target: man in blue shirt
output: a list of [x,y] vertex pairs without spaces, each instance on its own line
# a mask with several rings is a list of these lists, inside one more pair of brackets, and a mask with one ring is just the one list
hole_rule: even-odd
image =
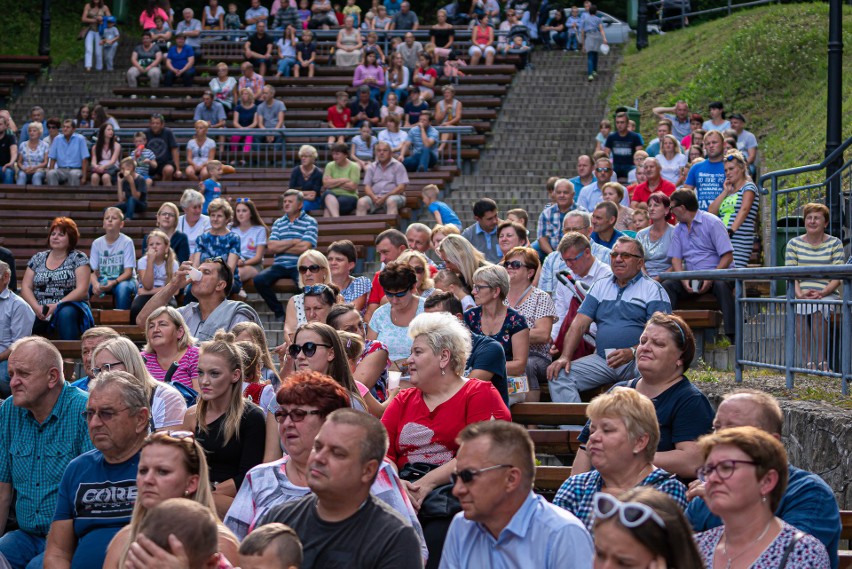
[[[838,565],[838,550],[841,527],[838,506],[832,490],[821,477],[789,465],[789,475],[787,487],[776,512],[777,517],[820,540],[827,549],[832,569],[836,569]],[[750,426],[758,428],[781,440],[784,419],[782,411],[777,401],[773,396],[761,391],[742,389],[725,395],[717,410],[713,425],[715,431],[727,428]],[[690,484],[688,495],[689,503],[685,513],[694,530],[699,533],[722,525],[721,519],[711,513],[704,499],[704,485],[697,480]]]
[[439,137],[438,131],[431,124],[431,115],[429,111],[424,111],[420,113],[418,124],[410,129],[408,134],[411,147],[411,154],[403,163],[407,171],[427,171],[436,164],[438,159],[437,144]]
[[167,54],[165,62],[166,71],[163,84],[167,87],[171,87],[176,79],[180,78],[184,87],[192,87],[195,74],[195,53],[194,48],[186,44],[186,37],[181,34],[177,34],[175,41],[175,45],[170,48]]
[[[644,253],[642,245],[635,239],[623,236],[616,243],[611,254],[612,278],[601,278],[593,284],[566,334],[561,356],[548,367],[551,396],[554,402],[580,402],[580,391],[638,377],[635,359],[636,346],[648,320],[655,312],[671,313],[671,305],[663,286],[643,273]],[[570,359],[593,322],[597,325],[597,337],[596,353],[574,361]]]
[[275,255],[274,264],[255,276],[253,280],[254,286],[278,319],[284,319],[285,311],[275,292],[274,285],[278,280],[286,278],[299,282],[297,265],[299,256],[306,251],[317,247],[318,225],[316,219],[303,212],[303,198],[301,190],[289,189],[283,195],[283,210],[285,215],[274,222],[266,250]]
[[615,225],[618,217],[618,209],[615,203],[605,201],[598,204],[594,209],[591,216],[591,223],[593,231],[590,236],[591,241],[605,247],[612,249],[617,240],[625,234],[615,229]]
[[597,181],[593,171],[594,167],[592,159],[587,155],[580,155],[577,160],[577,171],[578,175],[570,180],[574,186],[575,194],[575,200],[578,199],[583,188],[596,182]]
[[725,178],[723,158],[725,146],[723,133],[719,131],[710,131],[705,134],[704,141],[704,147],[707,155],[707,159],[691,167],[683,188],[693,190],[697,196],[699,208],[703,211],[707,211],[709,206],[724,189]]
[[5,534],[0,540],[0,552],[14,568],[41,567],[46,541],[57,502],[57,490],[67,466],[75,457],[93,448],[82,414],[86,407],[87,395],[64,381],[62,355],[47,339],[31,336],[19,340],[12,346],[9,361],[12,395],[0,407],[0,532],[6,527],[14,490],[16,511],[19,529]]
[[65,119],[62,124],[62,136],[56,137],[50,147],[49,154],[48,171],[46,177],[48,185],[59,185],[66,184],[70,186],[79,186],[86,181],[88,176],[89,154],[85,139],[80,135],[76,134],[73,120]]
[[534,567],[538,569],[577,569],[591,567],[594,559],[594,549],[591,537],[585,527],[573,514],[549,503],[541,496],[534,494],[531,489],[535,474],[534,445],[525,428],[518,424],[501,421],[485,421],[468,425],[459,435],[460,446],[456,458],[456,468],[450,479],[454,482],[453,493],[459,500],[463,510],[454,517],[447,535],[439,569],[486,569],[506,567]]
[[88,402],[84,411],[91,440],[96,448],[81,455],[70,462],[64,472],[59,488],[56,509],[51,526],[44,555],[44,567],[69,567],[73,569],[84,569],[103,566],[107,547],[114,536],[130,522],[137,495],[136,479],[141,448],[148,434],[151,414],[146,389],[126,371],[103,372],[91,382]]
[[[488,198],[479,199],[474,205],[473,212],[476,222],[468,227],[462,232],[462,236],[484,255],[486,260],[493,263],[499,262],[503,254],[499,247],[497,238],[498,212],[496,202]],[[473,284],[468,282],[468,286]]]

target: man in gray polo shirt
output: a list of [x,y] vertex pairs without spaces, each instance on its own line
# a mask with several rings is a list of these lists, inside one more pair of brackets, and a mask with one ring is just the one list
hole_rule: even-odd
[[175,30],[177,34],[186,36],[186,45],[191,46],[196,53],[196,57],[200,56],[201,42],[201,36],[202,26],[199,20],[193,18],[195,12],[190,8],[185,8],[182,13],[184,19],[178,23]]
[[378,142],[376,146],[376,161],[368,165],[364,179],[365,195],[358,199],[356,215],[365,215],[369,212],[374,213],[385,207],[388,214],[396,215],[401,207],[405,205],[405,190],[409,180],[406,169],[400,162],[393,158],[390,146],[387,142]]
[[[262,103],[257,105],[257,113],[261,118],[260,128],[273,129],[280,129],[284,127],[286,107],[283,102],[275,98],[275,88],[270,85],[265,85],[261,91],[261,95]],[[270,143],[280,141],[282,137],[279,135],[265,136],[265,142]]]
[[[580,391],[637,377],[635,350],[647,321],[655,312],[671,313],[671,303],[663,287],[644,273],[644,249],[636,239],[624,236],[616,242],[611,254],[612,277],[599,279],[593,284],[565,336],[562,355],[547,368],[553,402],[580,402]],[[592,322],[598,326],[596,353],[571,362],[571,358],[584,334],[590,329]]]
[[225,126],[226,120],[226,113],[224,107],[220,102],[215,100],[210,90],[204,90],[202,97],[202,102],[196,106],[193,121],[203,120],[209,123],[211,128],[220,128]]

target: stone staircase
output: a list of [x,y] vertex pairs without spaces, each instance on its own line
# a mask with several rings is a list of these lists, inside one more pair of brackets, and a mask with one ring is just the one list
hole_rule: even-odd
[[598,76],[593,82],[587,81],[585,55],[558,51],[536,51],[533,55],[534,70],[526,70],[516,75],[482,156],[471,172],[453,181],[451,193],[445,200],[457,213],[465,225],[473,223],[472,206],[477,199],[488,197],[497,202],[502,217],[508,209],[522,207],[530,216],[530,230],[534,235],[537,218],[547,201],[545,189],[546,179],[551,176],[575,177],[576,156],[594,151],[594,138],[606,110],[606,99],[614,80],[614,74],[620,58],[619,50],[613,49],[609,56],[600,56]]
[[19,125],[24,124],[29,118],[30,107],[37,105],[45,109],[47,117],[75,118],[79,107],[86,103],[91,106],[101,98],[110,97],[114,88],[126,85],[125,73],[130,64],[131,51],[139,42],[138,38],[123,37],[115,57],[115,71],[101,71],[85,72],[82,61],[83,43],[79,42],[81,59],[74,64],[66,62],[50,68],[49,73],[41,74],[37,80],[29,85],[9,106],[9,111]]

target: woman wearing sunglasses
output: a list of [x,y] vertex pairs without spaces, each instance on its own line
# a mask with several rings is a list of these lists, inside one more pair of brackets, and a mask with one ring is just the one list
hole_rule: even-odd
[[416,277],[415,294],[420,298],[425,299],[432,295],[435,291],[435,284],[430,274],[429,267],[429,262],[424,254],[415,250],[410,249],[403,252],[396,261],[406,264],[414,270]]
[[594,529],[594,523],[592,503],[596,493],[603,492],[614,496],[628,489],[641,486],[653,487],[671,496],[682,510],[686,507],[686,487],[671,474],[654,466],[653,462],[660,436],[660,430],[654,405],[651,400],[635,390],[624,387],[615,387],[609,392],[594,398],[586,411],[591,423],[589,439],[586,443],[586,452],[594,470],[573,476],[564,482],[554,499],[554,504],[571,512],[581,519],[590,531]]
[[151,425],[155,431],[167,430],[181,427],[186,409],[186,401],[179,391],[172,385],[155,380],[149,372],[138,350],[131,340],[125,337],[121,337],[108,340],[98,345],[92,355],[92,368],[93,376],[98,376],[101,372],[116,371],[125,371],[129,373],[144,386],[148,394],[151,410]]
[[724,157],[724,166],[725,176],[724,189],[708,207],[708,212],[719,216],[726,225],[733,247],[734,267],[743,269],[747,266],[753,249],[759,205],[758,189],[749,176],[747,162],[743,155],[737,150],[729,150]]
[[[103,569],[118,569],[123,567],[129,546],[135,541],[139,529],[149,510],[168,499],[183,498],[195,501],[216,513],[207,473],[208,467],[204,450],[189,431],[168,431],[151,434],[145,441],[141,451],[136,482],[138,493],[130,524],[122,529],[109,544]],[[238,562],[239,541],[220,521],[218,534],[219,552],[229,561]]]
[[357,260],[357,252],[354,244],[348,240],[334,241],[328,248],[326,253],[332,282],[340,289],[344,302],[352,303],[358,311],[364,311],[371,288],[371,280],[363,276],[352,276]]
[[[299,276],[298,285],[300,289],[304,290],[308,287],[320,284],[331,284],[331,277],[328,260],[319,250],[311,249],[301,254],[297,262]],[[289,342],[298,326],[308,321],[305,309],[305,294],[301,293],[292,296],[287,304],[284,327],[285,345]]]
[[245,400],[242,394],[243,366],[243,354],[233,334],[219,330],[211,341],[201,343],[198,364],[198,382],[200,389],[198,403],[188,409],[184,417],[183,428],[194,433],[197,440],[206,452],[209,468],[209,477],[213,491],[213,498],[218,516],[224,517],[248,470],[262,462],[265,432],[265,418],[259,407]]
[[772,435],[754,427],[735,427],[702,437],[698,442],[705,463],[697,471],[698,478],[704,483],[706,503],[711,511],[722,519],[723,525],[696,535],[699,550],[707,567],[769,569],[789,567],[829,569],[830,563],[824,544],[787,523],[774,515],[786,489],[788,480],[788,463],[784,446]]
[[525,370],[529,383],[529,391],[526,396],[525,401],[540,401],[540,383],[546,381],[547,368],[551,363],[552,359],[549,352],[552,325],[558,319],[554,303],[550,295],[535,287],[533,283],[540,266],[538,254],[529,247],[519,246],[505,251],[503,264],[509,277],[509,289],[503,304],[523,316],[529,328],[529,353]]
[[592,505],[594,515],[595,569],[664,569],[668,568],[687,569],[705,569],[693,539],[691,530],[682,512],[682,508],[668,496],[650,487],[637,487],[622,494],[617,498],[609,493],[599,492],[593,496]]
[[[350,406],[350,398],[345,388],[327,376],[313,370],[304,370],[295,373],[284,381],[276,396],[278,408],[274,414],[274,431],[277,443],[285,449],[285,455],[251,469],[225,518],[225,525],[241,539],[245,538],[255,521],[276,505],[299,499],[310,493],[307,481],[308,460],[316,437],[326,418],[333,411]],[[386,460],[380,467],[371,491],[411,523],[422,539],[422,532],[414,510],[395,471]]]
[[391,364],[388,358],[389,352],[387,346],[376,340],[367,340],[367,330],[366,325],[359,311],[351,304],[339,304],[332,307],[325,322],[337,331],[357,334],[366,341],[360,357],[355,360],[354,379],[368,387],[379,402],[383,402],[388,398],[387,379],[387,371]]
[[412,343],[408,333],[408,327],[414,318],[424,311],[424,300],[415,294],[417,279],[415,271],[408,265],[397,260],[387,264],[379,275],[379,281],[384,290],[388,302],[377,309],[370,320],[366,339],[379,341],[388,347],[390,359],[393,363],[391,370],[404,372]]
[[432,513],[430,505],[436,499],[453,499],[450,493],[453,488],[446,483],[456,468],[457,437],[464,427],[472,423],[489,420],[511,420],[511,414],[492,383],[463,377],[464,370],[471,348],[470,331],[455,317],[446,313],[426,313],[415,318],[408,327],[408,335],[412,343],[408,360],[413,389],[402,390],[389,404],[381,419],[388,432],[389,444],[387,458],[396,464],[409,496],[421,515],[430,553],[430,566],[437,567],[445,536],[453,514],[459,510],[428,520],[425,514]]

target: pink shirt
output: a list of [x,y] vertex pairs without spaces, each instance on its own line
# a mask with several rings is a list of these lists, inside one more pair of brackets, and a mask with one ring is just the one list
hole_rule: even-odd
[[[197,377],[197,368],[199,349],[194,346],[189,346],[184,355],[178,362],[178,368],[170,379],[192,389],[192,380]],[[162,369],[159,364],[156,354],[143,351],[141,354],[146,363],[146,367],[153,377],[158,381],[164,381],[168,369]]]

